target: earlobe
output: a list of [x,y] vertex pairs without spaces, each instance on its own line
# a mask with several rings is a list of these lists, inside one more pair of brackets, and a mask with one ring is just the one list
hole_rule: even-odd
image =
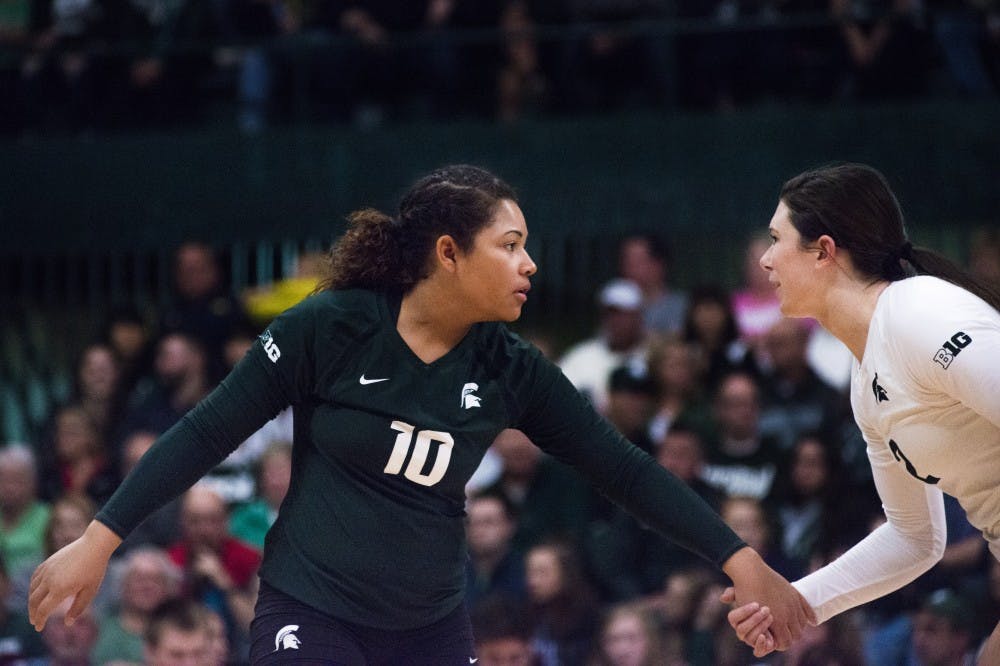
[[438,238],[436,245],[436,256],[439,263],[449,270],[454,270],[456,263],[457,247],[452,236],[445,235]]

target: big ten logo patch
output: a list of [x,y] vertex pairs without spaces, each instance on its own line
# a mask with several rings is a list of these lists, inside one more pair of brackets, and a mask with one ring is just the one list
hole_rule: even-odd
[[933,360],[939,364],[945,369],[947,369],[959,353],[973,341],[965,332],[960,331],[955,334],[947,341],[943,343],[941,348],[934,355]]

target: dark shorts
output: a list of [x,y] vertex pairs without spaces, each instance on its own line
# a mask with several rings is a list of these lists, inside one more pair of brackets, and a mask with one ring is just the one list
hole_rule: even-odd
[[409,630],[384,630],[361,626],[334,618],[279,591],[262,581],[250,630],[252,664],[324,664],[344,666],[468,666],[475,655],[470,621],[464,604],[441,620],[427,627]]

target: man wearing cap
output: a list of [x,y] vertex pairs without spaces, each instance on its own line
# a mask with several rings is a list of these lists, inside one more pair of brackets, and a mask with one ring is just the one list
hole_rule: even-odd
[[931,593],[925,600],[913,620],[913,652],[920,666],[973,666],[976,662],[973,641],[973,633],[976,621],[975,614],[969,602],[951,589],[944,588]]
[[600,324],[598,334],[571,347],[559,362],[562,371],[578,390],[589,398],[599,412],[606,413],[608,398],[608,382],[612,371],[617,367],[638,364],[644,366],[646,354],[646,331],[642,314],[643,300],[642,291],[634,281],[622,279],[615,279],[606,283],[599,291],[597,301],[600,311]]

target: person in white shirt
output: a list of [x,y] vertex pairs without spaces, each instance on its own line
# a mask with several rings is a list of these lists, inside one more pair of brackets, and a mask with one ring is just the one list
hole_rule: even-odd
[[[888,521],[828,565],[794,583],[812,607],[819,622],[899,588],[921,575],[942,557],[946,536],[943,492],[954,496],[965,510],[969,521],[984,534],[994,558],[1000,555],[1000,290],[979,281],[931,249],[913,247],[907,239],[899,205],[882,174],[869,166],[846,163],[808,171],[786,182],[770,226],[772,244],[759,261],[778,293],[783,315],[815,318],[850,349],[853,356],[850,403],[865,439],[875,482]],[[750,604],[730,611],[729,622],[759,658],[772,650],[767,609]],[[980,664],[1000,664],[1000,623],[980,653]]]

